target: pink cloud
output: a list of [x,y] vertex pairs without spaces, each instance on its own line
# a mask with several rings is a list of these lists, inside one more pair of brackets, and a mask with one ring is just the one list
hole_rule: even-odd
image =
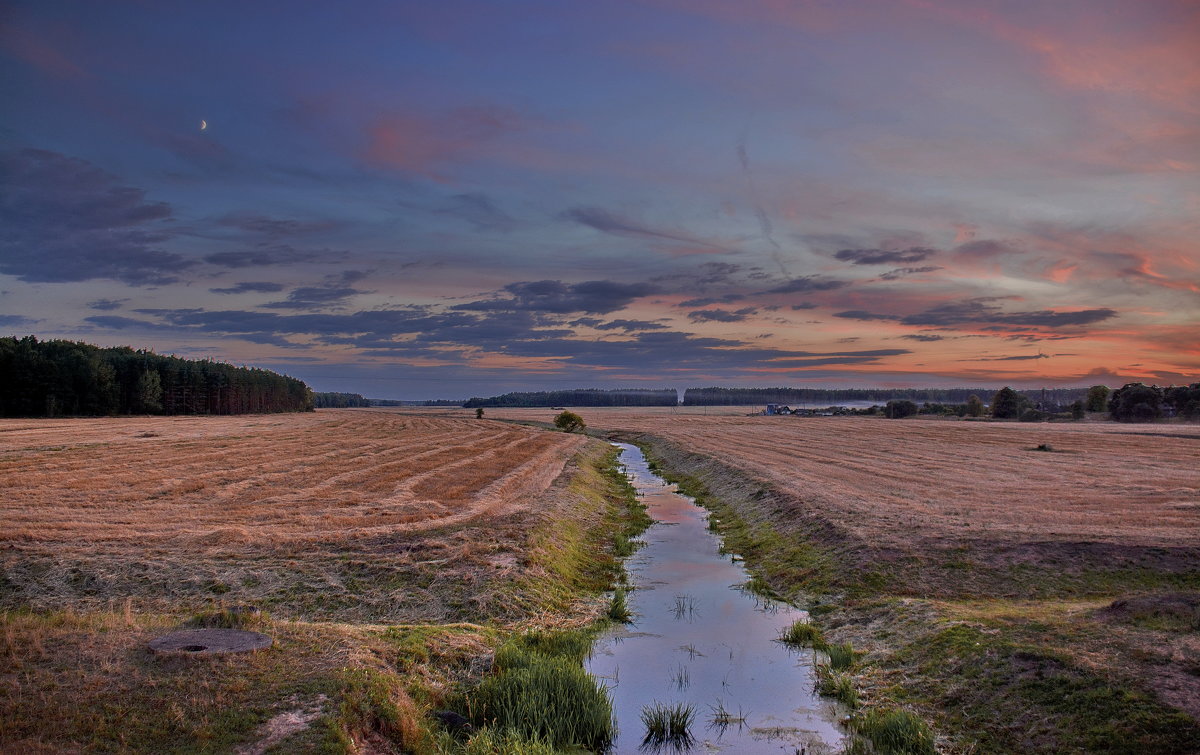
[[50,75],[61,78],[72,79],[90,78],[91,74],[76,63],[58,48],[28,29],[13,25],[0,25],[0,46],[8,53]]
[[529,127],[529,122],[514,110],[499,106],[475,106],[458,108],[444,114],[434,116],[415,112],[395,112],[378,117],[368,128],[369,142],[365,152],[366,159],[373,163],[417,173],[436,180],[445,180],[444,170],[452,163],[475,158],[486,152],[488,147],[506,135],[524,130]]

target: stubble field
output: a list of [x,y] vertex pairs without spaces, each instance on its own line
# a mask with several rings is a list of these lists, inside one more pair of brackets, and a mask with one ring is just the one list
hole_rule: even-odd
[[[72,606],[128,597],[151,604],[225,595],[268,603],[301,614],[399,620],[438,618],[431,611],[455,612],[443,599],[413,599],[365,587],[381,581],[420,593],[440,581],[448,598],[455,577],[473,583],[516,568],[522,541],[512,526],[563,471],[569,459],[588,442],[583,437],[470,419],[405,415],[384,411],[346,410],[308,414],[197,418],[174,417],[57,421],[9,420],[0,427],[0,550],[8,579],[18,587],[5,598],[41,608]],[[477,594],[455,598],[480,600],[484,585],[475,584]]]
[[[603,610],[602,592],[618,572],[611,548],[628,503],[607,444],[580,436],[461,416],[359,409],[226,417],[151,417],[0,421],[0,711],[0,750],[34,752],[302,752],[441,752],[439,729],[427,713],[487,670],[491,650],[515,629],[583,625]],[[265,632],[276,640],[273,649],[248,656],[184,659],[153,656],[145,645],[152,637],[183,627],[232,626]]]
[[[999,561],[1016,564],[1054,549],[1060,559],[1091,550],[1108,558],[1154,550],[1169,567],[1173,548],[1181,566],[1200,566],[1194,559],[1200,547],[1200,428],[1194,425],[1124,425],[1110,422],[1064,423],[1010,423],[841,417],[747,417],[743,408],[681,409],[580,409],[592,427],[660,438],[688,453],[708,457],[765,484],[790,499],[797,516],[820,515],[838,536],[874,551],[898,556],[966,546],[984,547]],[[543,410],[496,410],[490,416],[545,422],[553,413]]]

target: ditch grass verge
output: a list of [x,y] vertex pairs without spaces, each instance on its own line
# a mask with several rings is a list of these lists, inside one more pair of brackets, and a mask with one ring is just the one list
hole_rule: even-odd
[[[855,567],[864,561],[854,540],[838,537],[836,525],[813,524],[810,511],[784,526],[788,513],[771,490],[712,459],[683,451],[657,437],[618,435],[641,446],[653,469],[711,512],[712,528],[724,538],[724,548],[743,557],[757,583],[808,609],[813,623],[794,627],[780,639],[828,653],[830,664],[818,664],[818,690],[857,709],[848,718],[848,753],[950,753],[1183,753],[1200,751],[1200,729],[1195,718],[1165,702],[1149,682],[1190,645],[1163,633],[1194,631],[1192,616],[1161,618],[1162,612],[1126,611],[1126,627],[1101,618],[1100,608],[1132,590],[1190,589],[1200,582],[1200,574],[1123,567],[1063,574],[1029,565],[991,570],[985,595],[970,594],[970,580],[961,598],[920,598],[897,586],[906,578],[906,564],[895,564],[891,574]],[[1181,673],[1200,677],[1200,658],[1193,647]],[[1023,602],[988,594],[998,589],[1031,597]],[[946,561],[933,568],[954,571],[974,566]]]
[[[534,753],[554,751],[553,743],[508,726],[453,733],[430,714],[460,705],[493,667],[492,659],[532,628],[553,628],[578,634],[571,657],[592,642],[593,624],[608,606],[605,594],[623,573],[614,551],[614,532],[633,539],[646,515],[617,466],[615,449],[596,442],[580,453],[527,530],[520,570],[494,582],[485,600],[465,600],[449,615],[469,621],[386,623],[330,621],[288,617],[282,609],[249,613],[214,600],[206,605],[177,605],[174,611],[145,610],[140,599],[54,610],[19,607],[0,613],[0,751],[154,752],[159,753],[293,752]],[[156,657],[145,648],[149,639],[182,627],[250,628],[274,637],[274,647],[254,653],[206,658]],[[164,596],[149,596],[145,602],[158,607],[168,602]]]

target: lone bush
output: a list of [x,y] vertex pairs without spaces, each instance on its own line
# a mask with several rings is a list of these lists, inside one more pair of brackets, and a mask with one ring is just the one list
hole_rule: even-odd
[[977,395],[972,394],[967,400],[965,407],[965,415],[972,417],[979,417],[983,414],[984,408],[983,402],[981,400]]
[[569,411],[563,411],[555,417],[554,422],[555,427],[565,432],[571,433],[584,430],[586,427],[584,420],[576,413]]
[[1089,388],[1084,401],[1086,410],[1090,412],[1103,412],[1108,410],[1108,406],[1110,393],[1110,389],[1104,385],[1096,385]]
[[907,400],[892,400],[887,402],[885,409],[885,415],[889,418],[902,418],[912,416],[917,414],[919,410],[918,406],[914,402]]
[[1109,410],[1113,420],[1129,422],[1148,422],[1162,417],[1163,392],[1161,388],[1140,383],[1130,383],[1113,392],[1109,401]]
[[1010,387],[1005,386],[995,394],[991,403],[992,417],[1000,419],[1008,419],[1019,418],[1026,409],[1031,407],[1030,400]]

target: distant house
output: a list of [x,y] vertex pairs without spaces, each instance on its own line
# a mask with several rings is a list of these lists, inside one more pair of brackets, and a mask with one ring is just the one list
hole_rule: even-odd
[[780,415],[791,415],[793,412],[789,406],[781,404],[769,403],[766,407],[764,414],[769,416]]

